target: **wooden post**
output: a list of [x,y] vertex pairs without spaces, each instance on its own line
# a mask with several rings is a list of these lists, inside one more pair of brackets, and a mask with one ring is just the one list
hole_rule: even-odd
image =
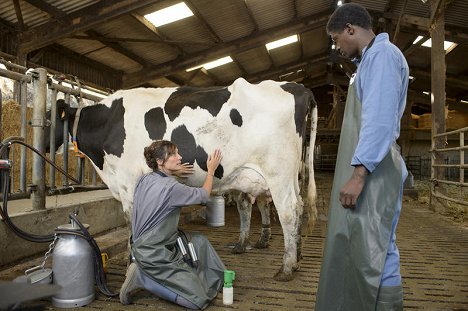
[[[432,40],[431,57],[431,86],[432,92],[431,96],[432,118],[432,141],[431,145],[433,150],[445,148],[446,137],[440,137],[434,138],[434,135],[442,133],[446,131],[445,118],[445,106],[446,96],[445,91],[446,69],[445,58],[444,41],[445,37],[444,16],[445,0],[430,0],[431,10],[431,16],[434,16],[433,24],[429,26]],[[432,179],[443,179],[445,174],[445,168],[440,167],[436,168],[432,167],[431,174]],[[443,154],[433,153],[432,160],[432,164],[444,164]],[[435,209],[434,203],[431,199],[431,209]]]

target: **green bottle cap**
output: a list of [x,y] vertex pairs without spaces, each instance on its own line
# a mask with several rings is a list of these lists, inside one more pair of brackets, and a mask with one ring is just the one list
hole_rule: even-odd
[[235,280],[235,272],[231,270],[224,270],[224,287],[230,288],[231,286],[232,288],[232,281]]

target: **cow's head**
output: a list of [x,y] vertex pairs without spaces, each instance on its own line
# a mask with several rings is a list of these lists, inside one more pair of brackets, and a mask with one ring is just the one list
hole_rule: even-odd
[[[55,140],[55,150],[56,152],[63,143],[64,120],[72,120],[69,123],[69,129],[71,128],[74,116],[76,112],[76,108],[71,108],[67,105],[63,99],[59,99],[56,103],[57,111],[56,117]],[[45,146],[46,152],[50,152],[50,126],[45,128]],[[47,111],[46,116],[47,120],[51,120],[51,111]]]

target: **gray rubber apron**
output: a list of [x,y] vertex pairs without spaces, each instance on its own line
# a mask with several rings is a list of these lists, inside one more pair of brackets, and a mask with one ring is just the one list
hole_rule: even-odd
[[180,209],[177,209],[172,212],[159,224],[151,230],[145,233],[136,241],[132,245],[132,250],[138,265],[145,273],[155,281],[198,306],[200,309],[204,309],[216,296],[223,285],[224,269],[224,265],[211,245],[202,235],[196,234],[191,234],[191,242],[193,243],[200,262],[198,268],[194,268],[185,262],[179,249],[175,246],[178,235],[177,229],[179,220]]
[[354,171],[354,167],[350,165],[358,141],[361,122],[361,103],[357,97],[354,83],[349,86],[344,118],[341,132],[334,178],[330,202],[327,233],[319,284],[316,299],[316,310],[330,311],[337,310],[358,311],[375,310],[377,295],[380,284],[385,261],[391,238],[392,222],[396,208],[402,182],[401,159],[398,146],[395,142],[385,157],[372,173],[367,176],[364,188],[358,199],[355,209],[344,209],[339,200],[339,191],[349,179]]

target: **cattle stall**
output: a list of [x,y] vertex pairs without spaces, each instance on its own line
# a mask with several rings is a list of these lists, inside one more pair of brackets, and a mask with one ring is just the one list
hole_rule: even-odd
[[[9,136],[22,137],[24,141],[45,154],[45,150],[55,150],[59,147],[55,141],[56,111],[55,101],[59,98],[63,98],[68,105],[83,105],[84,100],[88,105],[99,101],[108,94],[90,88],[82,84],[75,76],[72,80],[63,78],[64,75],[50,75],[43,69],[31,70],[4,60],[0,61],[7,69],[0,69],[3,91],[6,95],[2,100],[3,114],[0,139],[5,139]],[[76,189],[71,187],[68,177],[61,178],[61,184],[58,184],[56,169],[52,166],[44,167],[44,161],[34,154],[28,154],[29,150],[25,146],[15,145],[11,147],[10,158],[12,165],[10,180],[10,198],[28,198],[31,192],[33,197],[40,192],[42,196],[71,191]],[[59,156],[54,152],[50,152],[50,158],[53,163],[60,164],[65,172],[75,175],[82,188],[104,188],[102,184],[98,185],[99,179],[89,161],[82,156],[76,156],[75,163],[69,163],[75,156],[69,156],[69,148],[61,147]],[[45,146],[43,142],[44,136],[50,134],[50,145]],[[34,209],[44,209],[43,199],[40,199]],[[50,122],[45,118],[46,107],[52,117]],[[62,142],[64,146],[69,146],[67,134]],[[86,166],[89,166],[88,173],[89,177],[85,178]],[[66,121],[64,132],[69,133]],[[32,161],[27,163],[32,156]]]
[[[293,280],[289,282],[278,282],[273,279],[274,274],[282,263],[283,243],[282,231],[276,216],[272,215],[272,238],[268,249],[249,248],[245,254],[232,254],[231,249],[239,235],[239,217],[236,208],[232,206],[226,206],[226,225],[221,227],[209,227],[204,219],[197,217],[188,222],[183,222],[182,228],[189,231],[201,232],[208,237],[228,269],[233,269],[237,273],[233,284],[234,292],[234,304],[230,306],[223,305],[221,292],[206,310],[260,310],[264,311],[287,310],[314,310],[315,297],[319,276],[327,221],[326,217],[333,176],[328,172],[318,172],[316,176],[318,190],[317,205],[319,212],[319,219],[312,233],[303,239],[303,257],[300,268]],[[401,255],[401,263],[404,291],[404,310],[464,310],[468,304],[468,298],[465,290],[468,285],[468,277],[466,252],[468,237],[468,233],[464,225],[429,211],[426,206],[430,194],[426,190],[417,200],[405,196],[398,231],[398,244]],[[110,257],[107,266],[107,277],[108,283],[113,291],[118,291],[125,278],[128,254],[124,246],[116,247],[120,243],[126,243],[127,232],[123,229],[95,238],[103,251],[107,251]],[[97,299],[84,308],[88,309],[108,311],[121,310],[138,310],[150,308],[160,310],[183,310],[185,309],[157,298],[145,291],[140,291],[135,294],[135,303],[127,306],[122,306],[117,298],[107,298],[96,290]],[[19,263],[13,268],[0,270],[0,280],[8,280],[22,274],[24,270],[39,263],[42,257],[26,263]],[[252,213],[251,242],[255,242],[261,231],[261,221],[259,211],[254,208]],[[37,300],[29,305],[41,305],[50,310],[55,310],[49,299]],[[419,190],[428,189],[429,183],[425,181],[416,181],[415,185]]]

